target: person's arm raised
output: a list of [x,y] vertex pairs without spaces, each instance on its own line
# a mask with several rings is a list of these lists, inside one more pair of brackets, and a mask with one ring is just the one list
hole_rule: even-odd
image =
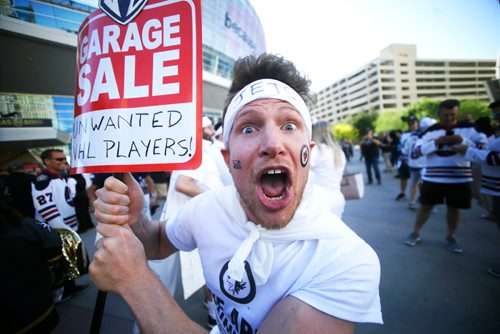
[[143,243],[148,259],[155,259],[164,258],[176,251],[168,239],[165,232],[165,222],[150,221],[144,213],[144,196],[140,186],[130,173],[123,173],[123,182],[113,177],[107,178],[104,184],[104,187],[96,191],[96,195],[97,199],[94,203],[96,219],[102,224],[129,225],[135,234]]

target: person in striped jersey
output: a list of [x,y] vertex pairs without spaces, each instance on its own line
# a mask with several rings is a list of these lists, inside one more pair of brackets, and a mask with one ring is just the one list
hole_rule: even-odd
[[63,151],[58,149],[49,149],[42,152],[41,157],[45,168],[32,184],[32,197],[36,212],[34,217],[42,223],[48,224],[52,228],[62,228],[71,229],[76,232],[79,228],[74,205],[74,199],[76,192],[76,179],[63,177],[63,173],[67,170],[67,164],[66,157]]
[[421,155],[425,156],[425,168],[422,174],[421,196],[420,200],[421,204],[417,213],[413,231],[404,242],[409,246],[414,246],[421,240],[419,232],[427,221],[434,206],[438,204],[446,204],[447,208],[446,216],[448,231],[446,242],[449,250],[460,255],[464,250],[454,237],[460,220],[460,209],[467,209],[471,207],[472,191],[472,171],[470,161],[465,160],[464,156],[453,150],[454,146],[462,144],[481,149],[487,146],[487,139],[484,134],[476,131],[472,123],[462,122],[457,119],[461,102],[457,100],[450,99],[441,102],[438,110],[439,122],[428,128],[421,136],[413,152],[415,156]]
[[[492,203],[493,215],[498,227],[500,228],[500,129],[498,125],[500,124],[500,100],[497,100],[488,106],[492,109],[493,117],[497,122],[497,125],[495,133],[489,137],[489,146],[488,150],[478,150],[478,149],[464,144],[454,147],[454,150],[459,153],[463,154],[465,159],[473,162],[480,163],[482,172],[481,185],[481,192],[491,196]],[[499,265],[488,268],[488,272],[494,276],[500,278],[500,263]]]
[[[68,166],[66,157],[63,151],[58,149],[47,149],[41,153],[41,159],[46,168],[40,173],[32,184],[32,196],[35,209],[35,219],[53,229],[70,229],[76,232],[78,231],[78,223],[74,203],[74,198],[76,194],[76,180],[73,178],[68,178],[63,176]],[[76,285],[74,280],[67,280],[63,283],[65,289],[54,291],[54,302],[61,302],[69,298],[76,293],[86,288],[89,285]]]

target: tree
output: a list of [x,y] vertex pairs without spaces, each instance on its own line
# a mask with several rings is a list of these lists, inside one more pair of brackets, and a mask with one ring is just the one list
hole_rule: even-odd
[[420,119],[424,117],[428,117],[438,119],[438,108],[440,101],[427,99],[424,98],[419,100],[418,102],[412,104],[405,109],[406,113],[405,117],[411,115],[416,117]]
[[369,111],[364,111],[354,116],[352,120],[352,126],[357,130],[359,135],[365,135],[367,131],[367,129],[374,129],[375,122],[379,114],[374,111],[368,112]]
[[491,111],[488,107],[488,103],[476,100],[465,100],[461,102],[460,110],[458,118],[463,119],[465,114],[469,114],[472,116],[472,120],[474,121],[481,117],[491,117]]
[[380,133],[386,131],[397,130],[395,129],[407,130],[408,128],[407,122],[403,121],[402,117],[403,117],[408,113],[404,110],[398,110],[394,111],[382,111],[379,115],[375,122],[375,131],[373,132]]
[[358,136],[358,132],[356,128],[354,128],[351,124],[343,123],[337,123],[332,126],[332,130],[334,135],[337,140],[340,140],[345,139],[353,141],[357,140]]
[[[417,102],[412,104],[405,109],[406,113],[406,116],[412,115],[420,119],[424,117],[430,117],[435,119],[439,119],[438,112],[439,105],[441,101],[437,100],[422,99]],[[490,111],[488,107],[488,103],[476,100],[462,100],[458,117],[458,119],[463,119],[466,114],[470,114],[473,120],[476,120],[481,117],[487,116],[491,116]]]

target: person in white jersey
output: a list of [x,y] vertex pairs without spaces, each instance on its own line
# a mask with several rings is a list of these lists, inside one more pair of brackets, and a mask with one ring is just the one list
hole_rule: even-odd
[[421,240],[420,231],[429,218],[432,208],[438,204],[446,204],[447,208],[446,220],[448,228],[446,242],[449,250],[458,254],[462,253],[463,249],[456,239],[455,235],[460,219],[460,209],[467,209],[471,207],[472,191],[471,185],[472,181],[472,173],[470,161],[465,160],[463,156],[453,150],[454,146],[462,143],[473,147],[482,148],[488,143],[485,135],[476,131],[472,123],[460,122],[457,118],[459,111],[460,101],[452,99],[441,101],[438,111],[439,122],[429,127],[419,140],[415,149],[416,155],[422,155],[426,157],[424,171],[422,175],[423,182],[420,189],[420,206],[417,213],[414,228],[405,241],[406,245],[413,247]]
[[167,222],[148,221],[140,209],[142,200],[136,182],[126,173],[123,182],[111,177],[97,194],[95,217],[101,222],[96,229],[104,236],[99,242],[90,269],[93,280],[100,289],[119,293],[128,304],[145,332],[204,333],[204,329],[189,319],[147,266],[146,258],[162,258],[178,250],[199,250],[205,278],[217,308],[217,325],[211,332],[234,333],[261,333],[322,332],[353,333],[357,322],[383,323],[379,295],[380,266],[376,252],[327,208],[328,193],[308,182],[311,150],[315,145],[311,138],[311,120],[307,104],[313,101],[309,87],[310,81],[304,78],[291,62],[272,54],[240,58],[234,65],[234,76],[226,103],[223,132],[225,147],[222,151],[235,185],[203,193],[190,200],[172,220]]
[[313,148],[311,152],[311,159],[310,176],[316,185],[325,187],[330,191],[331,211],[341,219],[345,205],[345,200],[344,196],[341,192],[341,182],[346,164],[346,158],[342,150],[334,138],[330,125],[327,121],[320,120],[312,125],[312,138],[316,145]]
[[[494,128],[495,132],[488,138],[489,142],[489,146],[488,150],[481,150],[464,144],[455,146],[454,150],[459,153],[463,154],[465,159],[474,162],[481,164],[482,174],[480,191],[491,196],[493,216],[496,222],[498,228],[500,228],[500,99],[493,102],[488,106],[491,108],[493,118],[496,123]],[[495,277],[500,278],[500,264],[488,268],[488,272]]]
[[417,192],[420,186],[421,180],[421,172],[425,165],[425,157],[420,154],[417,154],[414,150],[419,138],[421,137],[427,128],[436,123],[434,119],[427,117],[423,117],[419,123],[419,130],[412,132],[410,136],[405,142],[403,150],[404,155],[407,157],[407,161],[410,173],[410,195],[409,197],[410,201],[409,205],[409,209],[413,210],[417,210]]

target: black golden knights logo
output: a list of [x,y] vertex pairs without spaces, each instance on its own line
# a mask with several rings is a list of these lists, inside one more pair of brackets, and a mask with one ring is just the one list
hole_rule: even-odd
[[245,260],[245,273],[241,281],[238,281],[232,278],[227,274],[228,266],[229,262],[226,263],[221,270],[219,278],[219,282],[221,290],[225,296],[234,301],[241,304],[247,304],[251,302],[254,298],[256,294],[256,287],[254,279],[251,270],[250,265]]
[[118,23],[125,25],[134,19],[141,11],[146,4],[148,0],[99,0],[99,7],[111,18]]

